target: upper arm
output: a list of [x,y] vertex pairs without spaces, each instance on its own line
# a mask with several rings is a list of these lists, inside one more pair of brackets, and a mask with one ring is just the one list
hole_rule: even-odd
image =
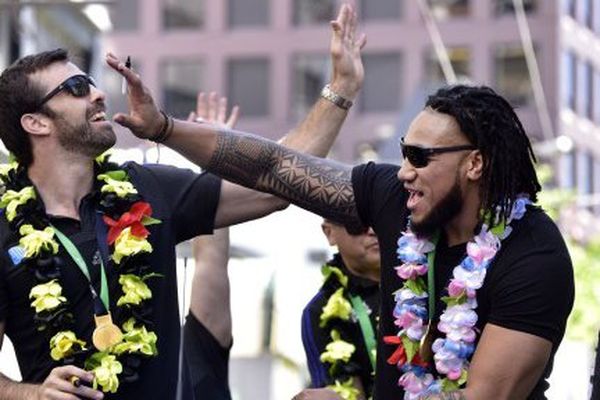
[[467,399],[484,399],[488,398],[517,400],[526,399],[541,376],[548,361],[552,350],[552,345],[550,341],[534,335],[501,327],[488,322],[485,327],[469,368],[469,373],[466,391]]
[[273,195],[246,188],[242,186],[226,181],[222,181],[220,198],[215,218],[215,228],[219,228],[232,225],[261,217],[282,209],[286,208],[290,203]]

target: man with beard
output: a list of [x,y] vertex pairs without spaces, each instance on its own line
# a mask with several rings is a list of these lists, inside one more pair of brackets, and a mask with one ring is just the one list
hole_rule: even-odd
[[[15,158],[0,170],[2,185],[0,229],[0,339],[7,333],[14,345],[24,382],[15,382],[0,374],[0,397],[6,399],[73,399],[77,398],[174,399],[177,388],[179,329],[175,267],[175,246],[178,242],[282,209],[286,202],[221,180],[216,177],[165,166],[115,165],[99,154],[115,144],[115,135],[105,112],[105,94],[95,86],[95,82],[70,61],[65,50],[55,50],[21,58],[0,75],[0,136]],[[350,6],[344,5],[332,27],[333,80],[323,95],[355,97],[364,79],[360,51],[365,42],[365,35],[354,35],[356,17]],[[321,156],[327,153],[348,111],[322,97],[299,127],[284,138],[284,144]],[[153,141],[162,142],[175,128],[165,113],[159,113],[135,72],[128,69],[130,118],[146,121]],[[189,377],[183,375],[182,398],[193,399]]]
[[[382,294],[375,389],[375,399],[489,399],[543,399],[554,355],[561,341],[574,298],[573,274],[570,258],[557,227],[539,207],[534,206],[540,187],[534,168],[535,157],[521,122],[508,102],[488,87],[459,85],[442,88],[428,98],[424,109],[412,122],[401,144],[402,166],[370,164],[353,167],[311,157],[249,134],[188,124],[177,120],[165,144],[183,153],[208,170],[242,185],[273,193],[329,219],[350,226],[372,226],[380,241],[382,265],[381,290]],[[142,118],[120,115],[117,119],[140,137],[147,137],[148,123],[155,127],[165,122],[155,110]],[[117,60],[108,60],[134,85],[140,85]],[[310,398],[310,392],[296,398]],[[343,354],[344,345],[335,348]]]

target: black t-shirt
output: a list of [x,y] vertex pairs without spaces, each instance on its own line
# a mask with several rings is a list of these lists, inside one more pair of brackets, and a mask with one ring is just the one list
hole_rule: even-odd
[[[327,282],[311,300],[303,310],[302,319],[302,338],[311,377],[311,387],[324,387],[334,383],[328,371],[328,366],[320,361],[320,357],[331,340],[330,334],[331,327],[320,327],[320,316],[331,295],[340,286],[327,285]],[[353,319],[347,323],[337,327],[338,330],[343,329],[343,338],[355,345],[356,349],[350,361],[357,370],[356,376],[358,376],[366,393],[371,393],[373,385],[373,371],[362,331],[358,320]],[[374,332],[376,331],[379,308],[379,288],[378,283],[351,274],[344,265],[340,255],[336,254],[335,258],[327,264],[341,269],[348,278],[348,296],[359,296],[366,305]]]
[[[148,226],[150,232],[149,241],[153,248],[150,260],[153,272],[161,274],[163,278],[154,278],[146,281],[154,295],[151,301],[153,328],[157,335],[158,356],[143,361],[139,371],[140,379],[134,383],[122,383],[116,395],[106,394],[106,399],[169,399],[175,396],[177,383],[180,330],[175,262],[175,244],[201,234],[212,233],[220,191],[221,179],[209,174],[196,174],[191,171],[158,165],[141,166],[130,162],[123,167],[128,173],[132,182],[147,203],[151,204],[154,218],[161,220],[160,224]],[[50,358],[48,340],[37,332],[33,323],[34,311],[28,298],[31,288],[36,284],[31,271],[13,264],[7,253],[8,249],[15,245],[18,238],[10,233],[6,220],[3,215],[0,219],[0,243],[2,247],[0,254],[0,320],[5,321],[5,332],[13,343],[24,382],[42,382],[53,368],[58,365]],[[97,198],[95,191],[84,197],[80,205],[80,221],[64,218],[51,218],[52,223],[75,243],[86,260],[93,284],[99,289],[99,250],[96,226],[97,219],[96,204]],[[65,262],[65,267],[61,269],[61,284],[75,318],[74,328],[76,335],[91,345],[91,335],[94,328],[93,305],[87,279],[61,246],[59,254]],[[104,259],[111,294],[120,292],[118,267]],[[111,310],[115,310],[117,296],[113,294],[110,298]],[[183,393],[190,393],[188,387]]]
[[[481,329],[489,322],[502,327],[535,335],[551,341],[553,345],[552,355],[541,378],[530,395],[529,399],[544,399],[544,391],[547,387],[546,379],[550,373],[554,354],[563,336],[567,318],[573,305],[574,291],[573,272],[569,255],[561,235],[556,226],[544,212],[534,207],[528,207],[528,211],[523,218],[512,224],[513,230],[489,267],[483,287],[477,291],[478,317],[477,327]],[[395,304],[392,293],[403,285],[393,268],[400,263],[397,257],[397,241],[406,226],[408,214],[406,203],[408,196],[397,176],[399,166],[368,163],[354,168],[352,176],[354,191],[359,214],[364,224],[373,227],[379,239],[382,260],[381,301],[375,398],[379,400],[402,398],[403,393],[397,382],[401,373],[395,365],[389,365],[386,361],[396,348],[383,344],[382,337],[397,334],[398,329],[394,324],[392,313]],[[445,294],[451,272],[465,255],[465,244],[448,248],[443,240],[438,246],[435,265],[437,309],[438,317],[444,307],[439,298]]]

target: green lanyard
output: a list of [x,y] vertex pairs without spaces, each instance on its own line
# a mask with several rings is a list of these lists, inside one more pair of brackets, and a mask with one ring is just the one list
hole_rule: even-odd
[[376,343],[374,331],[363,300],[360,296],[351,296],[351,302],[361,328],[362,334],[373,370],[374,372],[376,367],[375,353]]
[[[70,256],[88,280],[90,289],[94,298],[97,300],[98,296],[91,282],[91,279],[88,267],[83,257],[75,245],[68,237],[55,227],[52,226],[58,239],[64,247]],[[106,274],[102,258],[100,256],[101,283],[100,298],[107,312],[110,310],[109,303],[109,294]]]
[[439,238],[439,231],[433,235],[431,242],[435,245],[434,249],[427,254],[427,258],[428,268],[427,277],[428,297],[429,309],[428,318],[431,323],[435,315],[435,292],[435,269],[434,265],[435,261],[436,249]]

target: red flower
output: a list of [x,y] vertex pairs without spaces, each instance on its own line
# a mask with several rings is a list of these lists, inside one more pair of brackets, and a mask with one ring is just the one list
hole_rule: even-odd
[[103,217],[104,222],[110,227],[108,233],[108,242],[111,246],[115,241],[123,230],[129,227],[131,228],[131,234],[137,237],[146,238],[149,234],[149,232],[142,223],[143,217],[151,217],[152,209],[149,203],[140,201],[133,204],[128,212],[122,214],[118,221],[116,221],[105,215]]
[[400,337],[394,335],[392,336],[385,336],[383,339],[385,344],[393,344],[398,346],[391,356],[388,358],[387,363],[391,365],[405,364],[407,359],[405,350]]

